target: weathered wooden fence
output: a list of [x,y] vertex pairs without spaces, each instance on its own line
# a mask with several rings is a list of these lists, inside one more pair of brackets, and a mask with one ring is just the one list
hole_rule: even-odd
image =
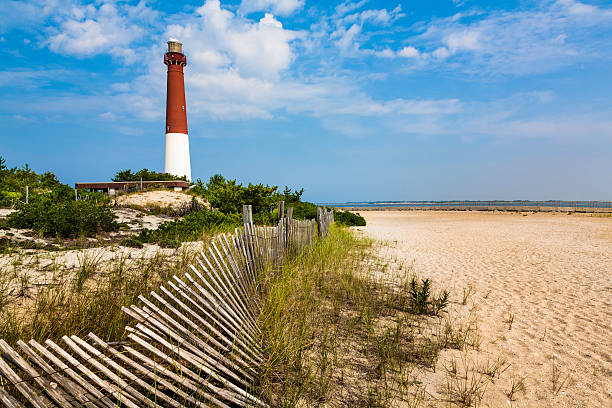
[[333,219],[333,211],[319,208],[316,220],[292,220],[292,207],[288,209],[285,217],[283,202],[279,207],[278,225],[274,227],[257,227],[253,225],[250,205],[244,208],[244,226],[230,235],[223,234],[217,237],[183,276],[177,276],[147,296],[139,296],[140,304],[122,308],[133,319],[134,325],[126,327],[127,339],[108,343],[91,332],[86,338],[65,335],[60,345],[48,339],[42,344],[34,340],[18,342],[16,349],[0,339],[0,403],[7,407],[131,407],[219,407],[242,406],[267,407],[267,403],[258,397],[253,385],[265,356],[257,320],[261,302],[260,283],[265,274],[273,273],[285,259],[307,249],[317,236],[326,237]]

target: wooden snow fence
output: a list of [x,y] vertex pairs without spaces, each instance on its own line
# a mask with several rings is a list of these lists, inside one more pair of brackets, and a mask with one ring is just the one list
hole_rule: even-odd
[[0,339],[0,405],[7,407],[131,407],[268,407],[267,403],[258,397],[252,386],[265,357],[257,321],[261,298],[260,285],[263,275],[273,273],[285,259],[307,249],[318,235],[325,237],[333,220],[333,211],[319,209],[317,220],[300,221],[292,219],[292,207],[284,215],[284,203],[280,203],[277,227],[257,227],[253,225],[251,206],[244,207],[244,228],[236,229],[233,235],[223,234],[217,237],[183,276],[176,276],[148,296],[139,296],[140,304],[122,308],[135,322],[126,328],[128,335],[124,341],[106,342],[91,332],[86,338],[65,335],[60,342],[18,341],[15,349]]

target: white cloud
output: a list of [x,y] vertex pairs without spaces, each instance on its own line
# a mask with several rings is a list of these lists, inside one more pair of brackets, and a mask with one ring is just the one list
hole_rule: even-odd
[[333,39],[337,38],[336,43],[339,49],[344,52],[355,51],[359,51],[359,44],[357,40],[358,35],[361,31],[362,27],[358,24],[354,24],[347,29],[344,27],[342,27],[333,32],[330,37]]
[[539,7],[514,12],[494,11],[477,19],[472,18],[474,13],[460,13],[447,18],[435,20],[426,24],[422,34],[407,38],[422,50],[422,56],[432,62],[448,60],[454,64],[454,68],[461,68],[471,73],[508,74],[519,75],[548,72],[573,63],[600,55],[612,45],[612,10],[585,4],[571,0],[561,0],[553,3],[545,2]]
[[[353,56],[374,54],[383,57],[389,58],[390,54],[385,51],[375,51],[371,49],[361,49],[361,44],[367,40],[370,33],[365,33],[363,29],[366,26],[375,26],[385,27],[389,26],[397,20],[404,16],[400,5],[396,6],[393,10],[389,11],[386,9],[368,9],[352,13],[360,8],[367,2],[361,1],[356,3],[350,3],[346,2],[336,7],[336,12],[329,20],[320,25],[325,31],[332,27],[329,36],[344,55]],[[320,33],[317,35],[327,37],[327,33]]]
[[454,32],[450,33],[443,41],[447,46],[451,53],[454,53],[458,51],[477,51],[480,47],[479,41],[480,33],[475,30],[462,30],[464,31]]
[[398,51],[397,55],[402,57],[411,58],[415,58],[419,57],[420,53],[417,49],[411,46],[407,46]]
[[300,32],[284,29],[281,23],[272,15],[267,13],[257,23],[239,16],[228,10],[222,9],[219,0],[208,0],[197,11],[197,15],[186,20],[184,24],[170,26],[167,31],[166,36],[174,36],[183,41],[185,50],[188,55],[193,52],[192,62],[196,71],[210,71],[220,67],[236,70],[243,76],[259,76],[269,78],[276,77],[288,68],[294,59],[294,52],[291,43],[300,37]]
[[379,57],[386,58],[394,58],[396,57],[396,53],[392,50],[388,48],[386,48],[380,51],[375,51],[374,54]]
[[388,48],[386,48],[380,51],[375,51],[373,55],[384,58],[395,58],[399,57],[406,58],[417,58],[420,56],[420,52],[414,47],[410,46],[406,46],[396,52]]
[[142,24],[153,19],[156,13],[142,2],[135,6],[123,5],[119,8],[115,3],[107,2],[97,7],[92,5],[82,6],[74,6],[70,8],[67,16],[62,16],[60,25],[50,37],[47,42],[50,49],[55,52],[70,55],[83,56],[90,56],[102,53],[109,54],[116,57],[121,57],[133,62],[135,58],[131,43],[144,37],[146,33]]
[[240,10],[241,14],[247,15],[250,13],[258,11],[269,11],[280,16],[287,16],[304,7],[305,0],[242,0],[239,10]]

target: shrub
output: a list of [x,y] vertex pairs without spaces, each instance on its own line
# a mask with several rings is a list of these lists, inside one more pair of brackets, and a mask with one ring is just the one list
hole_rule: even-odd
[[216,174],[210,178],[209,182],[204,187],[200,180],[196,186],[197,191],[202,191],[203,195],[209,202],[211,206],[226,214],[233,213],[240,214],[244,204],[250,204],[253,208],[253,214],[257,214],[263,212],[270,212],[270,209],[275,206],[278,200],[277,187],[260,184],[249,184],[246,188],[235,180],[226,180],[223,176]]
[[429,279],[424,279],[420,282],[416,277],[413,276],[408,286],[408,291],[410,302],[410,309],[412,313],[420,315],[422,314],[439,315],[447,307],[449,299],[449,293],[445,290],[436,297],[432,296],[431,291],[431,283]]
[[179,241],[170,239],[162,238],[157,243],[160,247],[165,248],[177,248],[181,245]]
[[139,234],[138,239],[142,242],[159,243],[167,241],[194,241],[200,239],[204,233],[212,233],[220,231],[228,231],[235,227],[242,225],[242,219],[240,215],[236,214],[224,214],[220,212],[210,210],[205,208],[198,211],[189,213],[182,219],[165,222],[159,226],[156,230],[144,230]]
[[10,227],[33,229],[43,236],[48,237],[74,238],[80,236],[95,236],[96,233],[104,231],[113,231],[118,229],[118,225],[115,221],[115,215],[108,207],[97,205],[89,201],[54,201],[50,196],[38,196],[34,201],[27,205],[21,205],[19,211],[9,215],[6,222]]
[[348,211],[338,211],[334,210],[334,219],[336,223],[341,224],[347,226],[366,226],[366,221],[360,214],[356,213],[352,213]]
[[145,190],[147,191],[151,191],[160,190],[166,188],[161,184],[155,183],[151,183],[153,184],[148,185]]
[[[31,169],[27,164],[21,169],[16,167],[10,168],[6,167],[6,160],[0,156],[0,207],[15,206],[20,200],[24,202],[26,186],[29,187],[29,191],[30,195],[56,188],[62,185],[54,174],[49,172],[38,174]],[[71,187],[64,186],[69,189]]]
[[293,218],[301,220],[308,219],[315,219],[317,214],[317,206],[313,203],[298,201],[285,201],[285,209],[290,208],[288,207],[293,207]]
[[137,239],[133,238],[125,238],[119,242],[120,247],[121,246],[133,248],[141,248],[143,247],[143,243]]
[[121,181],[160,181],[181,180],[188,181],[186,176],[178,176],[167,173],[161,173],[149,170],[145,168],[140,170],[135,173],[132,173],[131,169],[124,170],[118,171],[112,179],[112,181],[118,182]]

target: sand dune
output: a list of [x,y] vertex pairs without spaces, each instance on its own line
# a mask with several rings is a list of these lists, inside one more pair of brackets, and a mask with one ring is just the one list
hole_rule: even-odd
[[[369,223],[364,232],[375,238],[387,241],[383,256],[412,263],[418,273],[451,290],[455,309],[469,308],[477,318],[483,342],[474,359],[503,357],[511,367],[488,386],[482,405],[493,407],[503,406],[554,407],[612,407],[612,218],[557,214],[515,214],[470,212],[382,211],[362,213]],[[507,394],[513,382],[523,377],[527,389],[510,402]],[[472,286],[475,292],[465,306],[461,306],[463,289]],[[441,388],[442,379],[433,384]],[[562,387],[555,392],[555,382]]]

